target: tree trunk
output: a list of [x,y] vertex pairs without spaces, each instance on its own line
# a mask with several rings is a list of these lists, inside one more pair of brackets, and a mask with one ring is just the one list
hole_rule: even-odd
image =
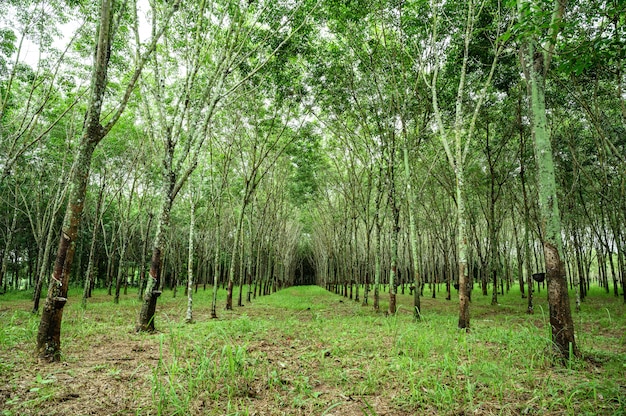
[[[524,149],[526,141],[524,139],[523,132],[521,132],[520,153],[520,181],[522,186],[524,219],[524,255],[526,267],[526,274],[528,298],[527,307],[527,314],[533,314],[534,312],[533,298],[534,286],[532,276],[531,255],[530,248],[531,240],[529,203],[525,177]],[[520,119],[520,128],[523,128]]]
[[96,204],[94,222],[92,230],[92,237],[90,245],[90,249],[86,274],[81,305],[84,310],[87,304],[87,298],[91,296],[91,288],[93,280],[93,273],[97,238],[101,215],[101,210],[106,182],[102,181],[98,196],[98,199]]
[[396,202],[393,167],[390,180],[391,184],[390,195],[390,204],[392,208],[394,221],[393,226],[393,231],[391,237],[391,264],[389,278],[389,304],[388,313],[391,315],[395,314],[397,310],[396,299],[397,295],[398,277],[398,243],[400,228],[399,221],[400,213],[400,209]]
[[377,224],[376,248],[375,255],[375,264],[374,287],[374,305],[373,303],[374,310],[378,312],[380,308],[379,304],[380,296],[380,288],[381,266],[380,262],[381,252],[381,245],[380,226]]
[[[243,304],[243,288],[245,272],[245,267],[246,261],[243,259],[250,254],[245,252],[245,245],[242,233],[242,237],[240,241],[240,250],[239,273],[239,284],[238,301],[237,305],[242,308]],[[251,240],[251,232],[249,237]],[[241,232],[243,233],[243,228]]]
[[[0,287],[2,287],[3,281],[6,277],[6,274],[8,265],[9,255],[11,249],[13,237],[15,232],[17,223],[18,205],[17,201],[18,197],[18,191],[19,190],[15,189],[15,197],[13,213],[11,225],[7,231],[7,236],[3,253],[2,259],[2,263],[0,269]],[[5,292],[6,290],[6,284],[5,287]]]
[[123,239],[122,244],[120,251],[119,258],[117,274],[116,279],[116,288],[114,298],[114,303],[117,304],[119,303],[120,294],[122,282],[127,280],[125,264],[125,259],[127,248],[128,243],[127,238],[127,231],[122,230],[122,234],[121,238]]
[[[228,273],[228,281],[227,292],[226,305],[225,310],[232,310],[233,291],[237,253],[242,232],[244,218],[245,202],[241,209],[242,210],[238,219],[237,228],[235,234],[235,238],[233,243],[231,256],[229,268]],[[240,257],[241,255],[244,253],[240,253]]]
[[466,225],[466,219],[464,197],[464,174],[462,165],[458,165],[456,174],[457,180],[457,189],[456,193],[457,203],[458,240],[457,244],[458,248],[459,298],[459,313],[458,328],[469,331],[470,325],[469,296],[468,294],[469,286],[466,272],[467,268],[467,248]]
[[216,311],[217,305],[217,296],[219,276],[221,272],[220,256],[221,244],[220,217],[219,211],[216,215],[216,246],[214,255],[213,278],[212,304],[211,309],[211,319],[217,319],[217,315]]
[[194,259],[193,255],[194,251],[194,239],[195,217],[195,209],[193,197],[190,200],[190,221],[188,259],[188,265],[187,270],[188,274],[187,289],[187,299],[188,297],[187,306],[186,317],[185,322],[190,324],[193,320],[192,312],[193,298],[193,283],[194,279],[193,274],[193,267]]
[[152,213],[148,213],[148,222],[144,239],[142,246],[142,250],[140,260],[140,267],[138,287],[138,297],[140,301],[143,295],[143,291],[145,280],[145,275],[147,259],[148,247],[148,242],[153,215]]
[[47,279],[49,267],[50,252],[53,246],[53,239],[55,238],[54,225],[55,227],[54,215],[52,215],[49,225],[46,240],[44,251],[42,258],[42,263],[33,294],[33,299],[34,303],[32,313],[34,314],[38,313],[42,287],[45,279]]
[[157,299],[161,295],[162,277],[163,254],[165,247],[165,241],[166,231],[170,224],[170,218],[171,208],[173,203],[172,194],[175,182],[175,178],[168,167],[171,167],[171,158],[166,158],[165,180],[163,200],[153,248],[150,268],[145,291],[144,290],[143,301],[136,330],[139,332],[153,332],[155,329],[154,317],[156,309]]
[[540,213],[543,229],[543,246],[545,259],[552,340],[564,359],[569,359],[573,355],[578,355],[574,335],[574,328],[569,304],[567,283],[562,256],[561,223],[557,193],[551,142],[547,126],[545,99],[544,60],[549,59],[540,52],[535,53],[535,46],[529,42],[525,58],[527,79],[530,89],[532,132],[533,130],[535,157],[538,169],[538,184],[540,204]]
[[82,140],[73,166],[69,199],[57,252],[55,264],[38,330],[36,351],[39,358],[49,361],[60,361],[60,337],[63,309],[67,301],[67,292],[77,236],[86,194],[91,158],[97,144],[101,138],[99,126],[90,125]]

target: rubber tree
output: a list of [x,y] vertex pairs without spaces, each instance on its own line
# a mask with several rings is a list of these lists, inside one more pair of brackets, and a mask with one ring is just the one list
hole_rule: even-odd
[[[251,3],[244,6],[228,0],[223,3],[205,1],[181,8],[179,20],[175,28],[168,32],[168,42],[163,43],[161,53],[154,55],[150,72],[143,80],[144,115],[149,136],[161,146],[162,166],[161,206],[152,251],[150,270],[136,329],[140,331],[153,331],[157,298],[161,295],[160,284],[163,255],[170,226],[171,209],[180,190],[196,168],[207,141],[214,140],[211,133],[215,117],[227,106],[227,99],[244,99],[237,95],[240,88],[260,71],[304,24],[306,20],[294,21],[294,13],[302,10],[301,4],[289,5],[283,10],[278,3],[272,3],[273,7],[261,8]],[[277,14],[283,14],[285,19],[276,19]],[[135,38],[140,37],[135,27]]]
[[[545,96],[546,79],[555,48],[565,9],[565,0],[555,0],[547,35],[543,43],[534,35],[527,36],[522,53],[522,66],[528,87],[532,134],[534,139],[534,150],[537,169],[540,215],[543,232],[542,244],[545,258],[552,341],[565,360],[578,353],[575,338],[563,258],[562,231],[552,149],[547,119]],[[518,3],[519,17],[522,24],[533,26],[534,15],[546,16],[542,9],[543,2],[520,0]]]
[[[161,175],[160,207],[156,219],[156,230],[153,242],[149,272],[136,327],[136,331],[151,332],[155,329],[154,317],[158,298],[161,294],[161,278],[167,239],[170,229],[171,212],[175,199],[196,167],[212,121],[223,93],[224,83],[232,63],[232,46],[222,40],[234,37],[238,29],[238,24],[232,24],[221,33],[208,22],[205,15],[210,6],[204,0],[192,10],[184,8],[175,28],[167,33],[168,42],[163,42],[162,49],[151,61],[150,72],[142,78],[143,113],[147,123],[146,128],[148,136],[156,146],[160,145]],[[210,46],[218,39],[225,44],[214,51]],[[227,18],[226,10],[221,16],[220,22]],[[140,37],[137,25],[134,36]],[[190,31],[186,29],[191,26],[196,29]],[[169,59],[176,54],[177,60]]]
[[409,219],[409,233],[410,249],[414,278],[413,286],[414,286],[413,300],[414,316],[415,320],[421,320],[422,315],[421,308],[421,287],[423,283],[420,275],[417,230],[415,215],[413,211],[415,204],[415,193],[412,187],[413,177],[411,171],[409,160],[409,150],[406,141],[403,147],[403,157],[406,186],[406,191],[409,207],[408,211]]
[[[9,261],[9,256],[13,247],[12,246],[12,242],[17,230],[17,225],[19,209],[18,206],[19,194],[18,189],[20,185],[16,180],[14,185],[13,198],[14,202],[13,205],[13,213],[8,217],[12,219],[7,222],[6,233],[5,246],[2,251],[3,255],[2,256],[0,270],[0,290],[6,291],[7,283],[5,279]],[[4,286],[2,285],[4,280]]]
[[[327,111],[319,116],[337,143],[336,172],[338,176],[337,185],[349,207],[353,227],[351,235],[357,235],[357,218],[363,220],[365,228],[366,255],[364,304],[368,302],[370,277],[370,249],[373,230],[376,225],[374,257],[374,309],[379,309],[379,287],[388,275],[389,291],[389,308],[387,313],[394,314],[396,310],[396,289],[398,281],[398,267],[402,260],[400,255],[401,243],[400,239],[401,207],[404,191],[398,171],[402,165],[401,142],[405,131],[398,131],[398,118],[404,124],[416,124],[413,118],[421,113],[403,103],[414,103],[415,76],[408,69],[414,65],[407,57],[401,41],[405,36],[401,33],[403,6],[397,5],[390,9],[386,5],[371,3],[371,9],[352,12],[365,14],[360,21],[338,17],[332,27],[332,35],[320,39],[320,47],[327,58],[315,66],[313,72],[322,72],[323,82],[313,88]],[[356,239],[343,232],[341,237],[347,247],[340,249],[338,262],[344,265],[350,275],[355,269],[349,252],[356,253]],[[388,230],[384,218],[390,219]]]
[[229,142],[224,142],[224,148],[209,146],[209,157],[208,155],[210,170],[210,186],[209,198],[214,220],[214,235],[215,245],[213,263],[213,285],[211,311],[211,319],[217,319],[217,297],[219,278],[221,271],[221,246],[223,230],[223,206],[228,204],[229,201],[224,197],[227,193],[233,155],[233,145]]
[[83,294],[81,302],[81,306],[84,310],[87,305],[87,300],[90,296],[92,287],[95,262],[95,256],[98,233],[100,226],[101,219],[104,213],[104,196],[107,183],[104,175],[100,178],[100,182],[96,205],[94,211],[93,225],[92,227],[90,248],[88,258],[87,270],[85,274],[85,281],[83,290]]
[[50,253],[53,248],[54,240],[56,234],[54,231],[57,224],[57,215],[63,205],[68,189],[67,176],[63,170],[53,197],[48,197],[45,212],[41,215],[35,215],[38,218],[36,227],[37,231],[33,230],[35,235],[41,233],[39,237],[34,237],[40,245],[40,252],[38,256],[38,271],[33,296],[33,313],[38,313],[40,300],[44,281],[48,275]]
[[[430,77],[425,73],[424,78],[431,91],[433,111],[438,133],[455,179],[455,197],[457,220],[457,236],[459,291],[459,313],[458,328],[469,331],[470,325],[469,296],[469,282],[467,272],[468,254],[466,201],[465,166],[467,157],[475,132],[476,120],[486,97],[500,55],[503,49],[503,44],[499,25],[496,26],[493,42],[492,59],[489,72],[482,82],[482,87],[472,91],[475,96],[469,119],[465,106],[466,100],[472,86],[468,85],[468,63],[470,59],[470,48],[485,2],[470,0],[456,7],[462,7],[464,19],[462,30],[462,55],[457,84],[456,96],[452,120],[446,120],[439,101],[440,89],[439,81],[440,73],[443,68],[439,51],[446,43],[445,34],[440,33],[443,23],[444,7],[450,6],[435,1],[431,1],[432,15],[432,25],[429,52],[433,67]],[[501,10],[497,8],[492,17],[496,21],[500,19]]]
[[[193,323],[193,295],[194,273],[193,271],[194,267],[194,236],[196,217],[195,208],[196,210],[196,201],[194,197],[194,191],[190,189],[189,200],[190,209],[189,213],[190,217],[189,224],[188,251],[187,276],[187,307],[185,321],[187,323]],[[190,180],[189,187],[193,189],[193,184]]]
[[[422,26],[424,22],[420,20],[416,22],[412,21],[415,15],[408,18],[404,5],[400,4],[392,13],[383,14],[385,22],[380,32],[385,51],[383,55],[381,72],[386,68],[390,76],[385,81],[389,96],[390,115],[395,120],[390,152],[402,154],[403,177],[397,176],[404,180],[404,195],[394,196],[402,188],[401,184],[396,185],[393,170],[389,181],[391,185],[389,205],[392,209],[393,217],[392,263],[390,283],[397,273],[400,213],[399,200],[404,200],[408,218],[408,236],[411,270],[414,276],[413,287],[413,298],[414,316],[416,320],[421,319],[421,306],[420,302],[421,284],[417,232],[417,221],[415,211],[418,205],[416,201],[416,190],[412,189],[416,182],[411,161],[419,158],[421,149],[422,131],[426,124],[430,113],[426,107],[427,98],[423,96],[420,81],[423,76],[422,60],[414,59],[411,42],[407,40],[412,36],[411,30],[413,26]],[[390,290],[390,313],[395,300],[395,294]],[[395,158],[390,156],[389,165],[393,167],[396,159],[400,162],[400,155]],[[428,173],[422,176],[422,185],[428,177]]]
[[[68,190],[67,181],[72,161],[71,148],[73,140],[68,140],[78,126],[75,120],[79,112],[75,108],[63,121],[58,124],[56,129],[50,133],[48,138],[39,142],[27,152],[24,152],[13,167],[13,175],[14,180],[22,181],[19,191],[21,203],[20,209],[24,212],[29,221],[33,240],[36,244],[37,248],[33,301],[33,313],[38,313],[42,287],[46,280],[50,266],[49,258],[60,224],[60,218],[58,214],[67,202],[65,198]],[[66,111],[51,102],[48,111],[56,116]],[[12,99],[21,102],[17,97]],[[9,182],[5,179],[5,185]]]
[[142,54],[127,82],[119,103],[108,116],[103,125],[102,116],[108,84],[108,68],[116,33],[113,29],[113,22],[117,9],[115,0],[102,0],[98,9],[99,14],[96,33],[93,70],[83,132],[78,145],[69,180],[68,202],[63,222],[54,268],[49,287],[38,330],[36,352],[39,357],[47,361],[59,361],[61,357],[61,325],[64,306],[67,302],[67,294],[80,223],[84,206],[92,156],[96,148],[115,125],[124,111],[143,68],[156,46],[157,41],[179,2],[174,3],[167,13],[159,30],[155,31],[154,35]]
[[[259,82],[252,88],[242,88],[248,98],[246,102],[240,101],[238,111],[234,112],[232,123],[237,126],[228,140],[234,144],[234,152],[239,158],[240,174],[243,185],[242,193],[239,198],[241,203],[238,215],[229,269],[226,305],[227,310],[232,310],[232,296],[238,253],[240,265],[244,260],[243,240],[244,223],[246,218],[251,222],[249,210],[253,208],[254,197],[258,186],[278,160],[297,137],[297,131],[305,118],[299,116],[292,106],[275,103],[271,105],[263,102],[267,95],[261,95],[257,90],[261,88]],[[242,290],[243,276],[240,275],[240,286],[238,306],[242,306]],[[270,88],[264,93],[275,96],[275,92]],[[251,233],[247,238],[252,238]],[[253,253],[247,253],[248,257]],[[295,126],[290,129],[289,125]]]

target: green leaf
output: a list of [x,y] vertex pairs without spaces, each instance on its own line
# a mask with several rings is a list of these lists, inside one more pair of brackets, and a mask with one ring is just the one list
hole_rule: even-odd
[[505,43],[511,38],[512,34],[513,33],[509,30],[505,32],[500,36],[500,41],[503,43]]
[[39,374],[37,374],[36,378],[36,382],[40,384],[49,384],[54,382],[54,379],[45,379]]

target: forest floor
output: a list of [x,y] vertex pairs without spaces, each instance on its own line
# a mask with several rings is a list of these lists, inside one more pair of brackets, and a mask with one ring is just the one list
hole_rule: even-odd
[[[545,291],[535,295],[535,315],[528,315],[518,290],[500,297],[500,305],[490,306],[491,296],[484,297],[477,291],[473,292],[471,333],[456,330],[458,302],[445,300],[443,294],[432,300],[428,288],[422,301],[423,321],[415,322],[412,316],[412,297],[399,295],[399,312],[391,317],[351,300],[311,286],[286,289],[230,311],[223,310],[224,300],[220,299],[219,319],[210,319],[211,292],[201,290],[194,294],[194,324],[185,324],[186,299],[180,291],[175,299],[168,291],[158,300],[156,324],[159,332],[141,335],[133,332],[140,305],[133,288],[116,306],[105,292],[97,291],[85,310],[80,309],[80,291],[72,291],[64,315],[62,335],[62,362],[53,364],[40,363],[33,354],[39,318],[30,314],[31,304],[26,293],[0,295],[0,415],[459,415],[626,415],[626,308],[622,300],[595,289],[574,315],[577,342],[583,357],[562,365],[551,348]],[[388,294],[382,293],[381,311],[386,310]]]

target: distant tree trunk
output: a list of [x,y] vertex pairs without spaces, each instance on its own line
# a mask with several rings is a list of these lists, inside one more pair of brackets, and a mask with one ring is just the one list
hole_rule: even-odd
[[[11,224],[7,230],[7,235],[5,243],[5,247],[3,251],[2,262],[0,269],[0,287],[3,287],[3,281],[5,278],[7,270],[10,250],[11,250],[13,237],[16,230],[17,225],[18,205],[18,192],[16,184],[14,206],[12,219]],[[6,291],[6,281],[4,281],[4,289],[2,290]]]
[[[42,263],[34,290],[33,297],[34,303],[32,313],[34,314],[38,313],[42,287],[45,280],[49,280],[48,277],[49,264],[50,252],[53,246],[53,240],[56,234],[54,231],[55,225],[54,215],[51,215],[51,219],[48,228],[43,256],[42,257]],[[54,212],[56,215],[56,210]]]
[[91,296],[91,288],[93,284],[93,278],[96,246],[98,231],[100,224],[102,204],[106,182],[102,181],[99,192],[95,210],[94,224],[92,230],[92,239],[90,245],[90,249],[86,274],[81,305],[84,310],[87,304],[87,298]]
[[150,229],[153,217],[153,213],[148,213],[148,222],[142,246],[140,261],[140,266],[138,288],[138,297],[140,301],[143,295],[143,291],[145,280],[146,262],[147,264],[148,242],[150,233]]
[[408,214],[409,212],[409,228],[410,250],[412,261],[414,277],[413,301],[414,311],[414,317],[417,321],[421,319],[421,305],[420,301],[421,289],[421,282],[419,270],[418,252],[417,245],[417,236],[415,220],[413,209],[415,205],[414,196],[411,184],[411,177],[408,150],[405,142],[403,149],[404,167],[405,169],[406,183],[409,205]]
[[187,286],[187,296],[188,300],[187,303],[186,320],[185,318],[186,323],[191,323],[193,320],[192,314],[193,296],[193,284],[194,278],[193,273],[194,255],[194,239],[195,217],[195,208],[193,198],[192,196],[190,199],[190,219],[188,261],[187,273],[188,277]]
[[232,295],[234,283],[236,262],[239,243],[241,236],[243,224],[244,215],[243,211],[245,207],[242,207],[242,211],[239,217],[235,234],[235,238],[233,243],[231,256],[230,263],[228,271],[228,281],[227,292],[226,305],[225,310],[232,310]]
[[375,251],[375,261],[374,284],[374,302],[373,306],[374,310],[378,312],[380,308],[379,304],[380,296],[380,289],[381,267],[380,260],[381,254],[381,237],[380,224],[377,224],[376,248]]
[[216,246],[214,255],[213,278],[212,304],[211,309],[211,318],[216,320],[217,316],[216,310],[217,306],[217,296],[219,277],[221,270],[220,256],[221,244],[220,217],[219,211],[216,215]]
[[118,266],[116,279],[116,288],[114,298],[114,303],[118,305],[119,301],[122,282],[127,280],[127,276],[126,263],[125,265],[126,259],[125,260],[128,243],[128,238],[126,230],[122,229],[122,244],[120,249]]

